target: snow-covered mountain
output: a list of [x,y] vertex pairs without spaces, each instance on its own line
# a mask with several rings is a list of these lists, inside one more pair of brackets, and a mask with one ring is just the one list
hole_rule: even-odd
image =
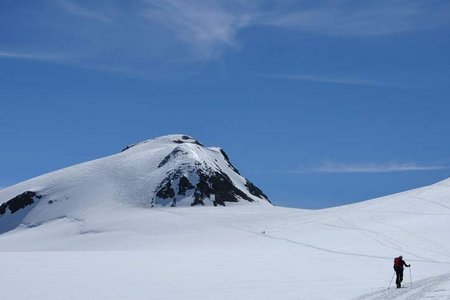
[[221,148],[205,147],[195,139],[186,135],[168,135],[128,146],[119,154],[77,165],[31,179],[0,191],[0,233],[15,228],[21,223],[36,224],[63,217],[83,219],[86,211],[107,209],[116,206],[128,205],[142,208],[168,206],[224,206],[228,203],[257,203],[263,205],[272,205],[262,191],[241,175],[231,163],[226,153]]
[[[118,154],[41,176],[0,191],[1,214],[0,255],[2,299],[184,299],[244,300],[277,299],[450,299],[450,178],[429,186],[346,206],[317,210],[306,210],[272,206],[264,195],[236,171],[227,158],[218,148],[205,148],[192,138],[175,135],[156,139],[130,146]],[[387,289],[393,276],[393,258],[400,255],[413,267],[406,269],[402,289]],[[227,190],[219,193],[217,188],[225,186]]]

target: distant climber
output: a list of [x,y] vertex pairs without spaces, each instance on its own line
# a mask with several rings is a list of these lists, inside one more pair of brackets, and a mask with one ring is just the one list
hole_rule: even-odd
[[403,272],[404,266],[408,267],[412,266],[409,264],[409,265],[404,261],[402,256],[401,256],[394,258],[394,267],[393,265],[396,275],[396,282],[397,288],[401,288],[401,283],[403,280]]

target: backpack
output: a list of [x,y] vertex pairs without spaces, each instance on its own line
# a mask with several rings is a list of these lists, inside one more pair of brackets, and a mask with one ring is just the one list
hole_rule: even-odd
[[402,259],[400,257],[396,257],[394,260],[394,267],[401,267],[402,265]]

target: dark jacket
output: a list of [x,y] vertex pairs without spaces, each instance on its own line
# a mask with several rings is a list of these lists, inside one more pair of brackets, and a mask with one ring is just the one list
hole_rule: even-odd
[[409,267],[411,266],[407,264],[406,263],[402,258],[398,257],[394,259],[394,269],[403,269],[404,266]]

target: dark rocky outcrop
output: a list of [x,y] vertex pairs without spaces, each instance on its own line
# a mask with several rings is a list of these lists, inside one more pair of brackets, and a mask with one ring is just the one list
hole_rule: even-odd
[[121,152],[123,152],[137,145],[138,144],[130,144],[132,145],[127,145],[126,147],[121,150]]
[[181,138],[181,140],[174,140],[175,143],[180,143],[178,144],[185,143],[192,143],[203,147],[204,145],[202,144],[197,140],[191,137],[184,135]]
[[204,199],[212,199],[214,195],[213,205],[215,206],[220,205],[225,206],[225,202],[238,202],[239,198],[251,202],[255,201],[248,196],[242,191],[235,187],[228,175],[223,172],[216,171],[212,171],[207,173],[199,170],[198,174],[199,178],[199,182],[197,183],[194,195],[194,201],[190,206],[199,205],[204,205]]
[[195,144],[200,146],[204,146],[196,140],[184,141],[186,140],[173,140],[173,142],[179,144],[190,143]]
[[13,214],[20,210],[25,208],[26,207],[35,203],[35,199],[40,199],[41,197],[42,196],[36,194],[36,192],[31,191],[27,191],[23,193],[19,195],[18,195],[4,203],[0,206],[0,216],[4,215],[5,213],[8,208],[12,215]]
[[[205,199],[212,199],[214,206],[220,205],[225,206],[226,202],[237,202],[240,200],[245,200],[251,202],[255,201],[249,195],[236,187],[231,179],[226,173],[219,170],[215,170],[199,163],[192,165],[182,165],[177,169],[170,171],[162,182],[158,186],[155,192],[156,198],[153,199],[152,204],[167,205],[175,206],[177,201],[191,195],[193,199],[191,206],[200,205],[205,205]],[[268,200],[261,190],[254,186],[251,182],[247,181],[246,186],[251,194],[262,199]],[[187,191],[191,191],[188,195]]]
[[235,172],[240,175],[240,173],[232,164],[228,156],[224,150],[222,149],[220,149],[220,151],[226,161],[231,169]]
[[262,199],[265,199],[271,203],[267,196],[262,192],[262,190],[257,187],[252,183],[249,181],[247,179],[245,185],[251,194]]
[[190,182],[188,178],[184,176],[182,176],[179,181],[179,184],[178,195],[186,195],[186,191],[189,190],[196,188],[190,183]]
[[172,183],[170,179],[166,178],[162,183],[159,189],[156,193],[156,197],[164,199],[170,198],[174,198],[175,196],[175,192],[172,186]]
[[[177,196],[187,196],[186,193],[187,191],[195,188],[190,182],[188,178],[182,174],[184,174],[181,169],[177,169],[167,174],[165,178],[161,182],[156,189],[155,194],[155,198],[152,199],[152,207],[156,204],[160,204],[165,205],[171,203],[171,206],[176,206],[177,198],[183,198]],[[187,169],[191,169],[191,167],[184,165]]]

